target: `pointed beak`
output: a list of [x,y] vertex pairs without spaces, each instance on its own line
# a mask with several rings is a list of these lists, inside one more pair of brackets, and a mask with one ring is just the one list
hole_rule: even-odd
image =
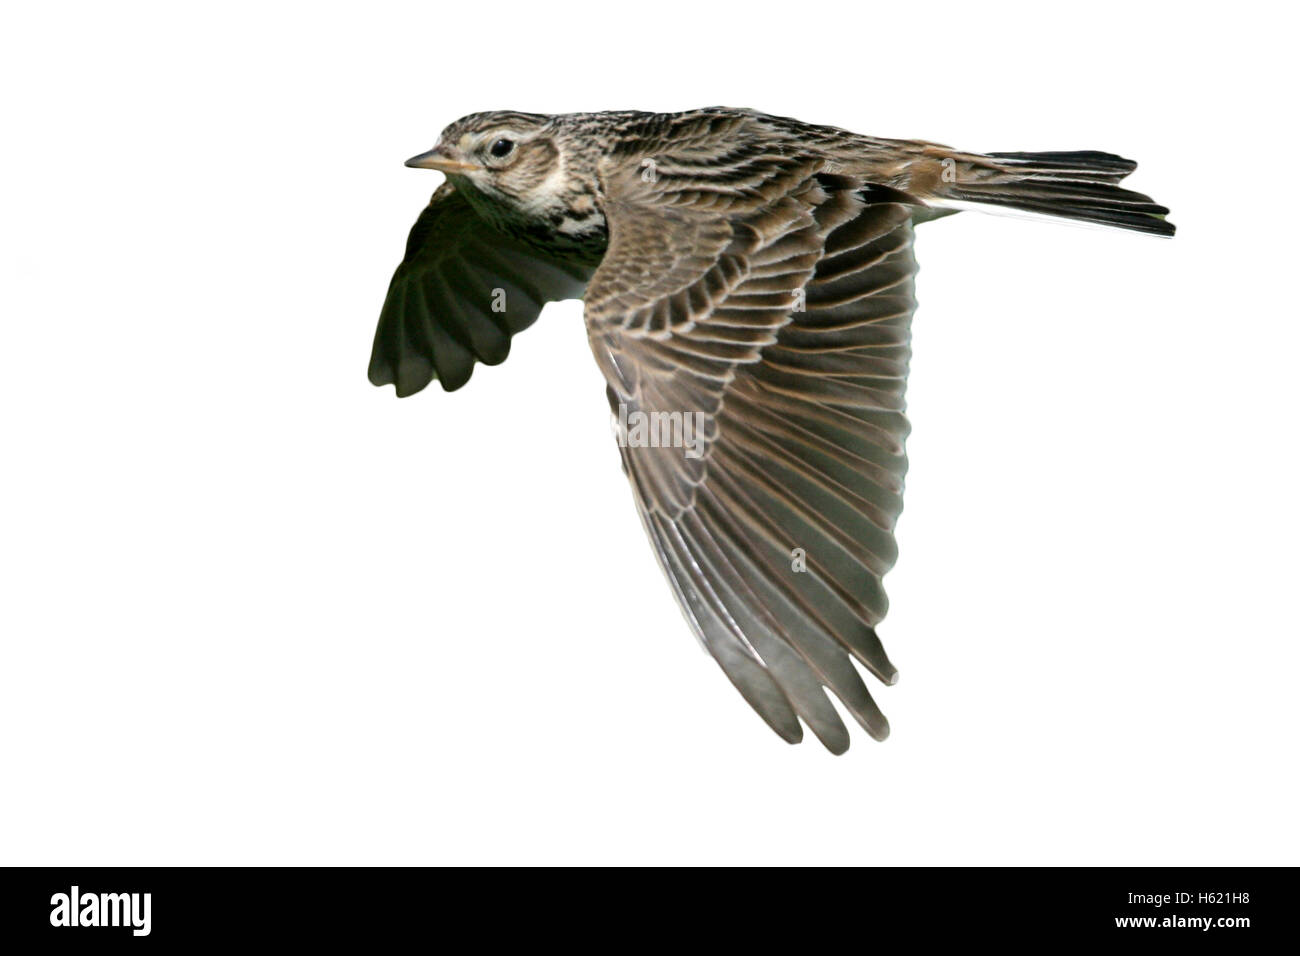
[[452,159],[442,148],[436,148],[406,160],[405,166],[415,168],[431,169],[450,174],[461,174],[482,169],[481,166]]

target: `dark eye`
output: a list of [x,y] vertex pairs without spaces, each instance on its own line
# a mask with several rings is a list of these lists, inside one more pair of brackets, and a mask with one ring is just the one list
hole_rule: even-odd
[[490,148],[490,155],[496,158],[503,158],[510,154],[514,147],[514,142],[508,139],[502,138],[495,141]]

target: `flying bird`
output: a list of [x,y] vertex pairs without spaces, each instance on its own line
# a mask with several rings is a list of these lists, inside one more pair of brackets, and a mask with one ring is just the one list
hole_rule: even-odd
[[744,109],[710,108],[679,113],[615,112],[545,115],[506,111],[472,113],[445,128],[433,149],[406,162],[447,175],[414,226],[382,307],[369,368],[370,381],[408,397],[437,379],[448,392],[466,385],[477,361],[492,366],[506,360],[513,335],[533,324],[546,302],[581,297],[590,346],[604,377],[624,468],[653,550],[693,631],[748,703],[785,741],[799,742],[803,723],[835,754],[847,750],[850,737],[826,690],[878,741],[890,731],[852,659],[888,686],[898,677],[875,631],[888,609],[881,581],[898,557],[894,531],[902,506],[908,424],[904,413],[915,271],[913,225],[969,208],[1044,216],[1171,236],[1166,208],[1118,184],[1137,164],[1097,151],[973,153],[926,142],[875,138]]

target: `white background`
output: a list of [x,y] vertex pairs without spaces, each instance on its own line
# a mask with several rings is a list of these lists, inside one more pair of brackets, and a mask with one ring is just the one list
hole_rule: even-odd
[[[1249,3],[1208,15],[1191,7],[979,5],[421,4],[31,5],[8,14],[0,51],[5,108],[0,239],[3,627],[0,655],[0,862],[36,864],[475,863],[1254,864],[1296,863],[1297,626],[1295,144],[1290,32]],[[859,732],[845,757],[781,743],[694,642],[646,546],[610,435],[606,402],[575,302],[551,307],[500,368],[480,368],[464,390],[399,400],[365,380],[374,321],[410,224],[441,177],[401,166],[458,115],[477,110],[679,109],[714,104],[748,106],[879,135],[928,138],[975,150],[1104,148],[1142,161],[1130,184],[1173,208],[1175,241],[967,214],[921,227],[908,496],[883,636],[903,679],[875,692],[895,730],[883,746]]]

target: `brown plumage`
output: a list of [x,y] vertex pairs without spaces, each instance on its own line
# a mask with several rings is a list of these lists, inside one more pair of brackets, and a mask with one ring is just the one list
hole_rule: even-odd
[[1166,208],[1117,185],[1135,164],[1104,152],[966,154],[929,143],[877,139],[744,110],[715,108],[678,114],[474,114],[446,128],[435,149],[409,162],[449,174],[414,229],[380,317],[370,379],[410,395],[437,377],[448,391],[466,383],[476,362],[503,362],[512,335],[533,322],[546,301],[583,296],[589,339],[617,420],[651,424],[639,435],[621,430],[620,451],[647,534],[691,627],[747,701],[786,741],[799,741],[804,722],[833,753],[848,748],[849,734],[822,689],[829,688],[873,738],[884,739],[889,729],[850,658],[887,684],[898,676],[874,631],[888,609],[881,581],[898,556],[894,538],[906,470],[904,396],[913,309],[913,225],[973,204],[1172,236]]

